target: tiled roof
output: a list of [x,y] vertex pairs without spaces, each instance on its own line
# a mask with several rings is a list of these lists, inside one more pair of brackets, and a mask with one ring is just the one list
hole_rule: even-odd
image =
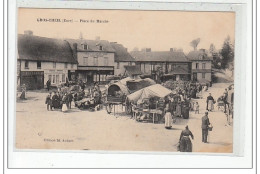
[[23,34],[19,34],[18,37],[18,59],[26,60],[43,61],[57,62],[68,63],[77,63],[73,56],[72,51],[68,43],[62,40],[36,36]]
[[112,43],[110,43],[113,48],[115,51],[115,62],[134,62],[135,60],[128,52],[126,48],[121,44],[119,44],[111,42]]
[[135,61],[142,61],[165,62],[188,62],[188,60],[183,52],[175,51],[154,51],[150,52],[142,51],[133,51],[129,54],[133,55],[131,56],[137,60]]
[[192,61],[193,60],[212,60],[213,58],[203,51],[199,50],[194,50],[196,51],[192,51],[188,53],[187,58]]
[[171,75],[180,74],[178,75],[183,74],[190,74],[188,70],[182,67],[177,67],[175,68],[167,74],[165,75]]

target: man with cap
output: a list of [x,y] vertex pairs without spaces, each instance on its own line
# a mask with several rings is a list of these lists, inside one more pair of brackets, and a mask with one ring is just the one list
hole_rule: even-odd
[[202,117],[202,127],[201,125],[202,131],[202,142],[207,143],[208,129],[210,124],[208,116],[208,112],[205,112],[205,116]]

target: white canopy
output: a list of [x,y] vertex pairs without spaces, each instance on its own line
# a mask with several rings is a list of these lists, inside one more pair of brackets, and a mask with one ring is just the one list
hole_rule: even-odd
[[154,84],[156,85],[149,86],[140,90],[137,91],[129,95],[128,94],[128,99],[132,102],[137,102],[138,100],[142,100],[146,98],[157,97],[162,98],[172,93],[172,91],[166,88],[159,84]]

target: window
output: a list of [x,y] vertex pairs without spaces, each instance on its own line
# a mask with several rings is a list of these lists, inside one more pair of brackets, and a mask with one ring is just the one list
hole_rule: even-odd
[[199,63],[196,63],[196,69],[199,69]]
[[53,75],[53,81],[51,82],[55,83],[55,75]]
[[120,67],[120,63],[118,61],[117,63],[117,69],[121,68]]
[[87,66],[88,64],[88,57],[83,57],[83,65]]
[[104,57],[104,66],[108,66],[108,57]]
[[103,46],[99,46],[99,50],[103,51],[101,50],[103,50]]
[[205,79],[205,73],[202,73],[202,78]]
[[202,69],[205,69],[206,65],[206,63],[203,63],[202,65]]
[[83,48],[84,50],[88,50],[88,45],[87,44],[83,44]]
[[98,66],[98,57],[94,57],[94,66]]
[[29,69],[29,61],[25,61],[25,69]]
[[53,68],[56,68],[56,62],[53,62]]
[[37,61],[37,69],[41,69],[41,61]]
[[66,69],[68,67],[68,63],[66,63],[64,65]]
[[56,84],[60,84],[61,81],[60,80],[59,74],[57,74],[56,77]]
[[48,75],[48,79],[51,83],[52,79],[52,75]]
[[65,74],[62,74],[62,82],[65,82]]

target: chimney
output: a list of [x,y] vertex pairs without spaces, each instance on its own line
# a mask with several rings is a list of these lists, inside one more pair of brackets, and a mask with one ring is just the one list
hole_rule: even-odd
[[145,48],[146,52],[151,52],[151,48],[146,48],[146,50]]
[[100,41],[100,36],[96,36],[96,41]]
[[29,30],[25,30],[24,33],[26,35],[32,36],[33,35],[33,31]]
[[170,48],[170,52],[173,52],[175,50],[172,48]]

